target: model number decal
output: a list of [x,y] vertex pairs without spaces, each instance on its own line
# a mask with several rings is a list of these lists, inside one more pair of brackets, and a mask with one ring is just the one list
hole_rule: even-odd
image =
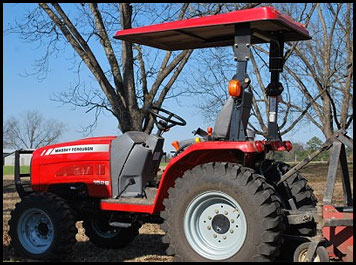
[[44,156],[51,155],[61,154],[78,153],[97,152],[108,152],[109,150],[109,145],[107,144],[93,144],[91,145],[81,145],[69,146],[59,147],[52,149],[48,149],[46,153],[42,152],[41,156],[44,155]]
[[108,186],[109,185],[109,181],[99,180],[93,180],[93,183],[96,185],[103,185]]

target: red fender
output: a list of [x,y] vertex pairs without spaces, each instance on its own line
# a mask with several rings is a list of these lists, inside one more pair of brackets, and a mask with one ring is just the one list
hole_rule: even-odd
[[176,179],[184,174],[184,172],[200,164],[212,162],[238,162],[249,165],[251,159],[255,154],[264,151],[261,147],[261,141],[241,141],[237,142],[227,141],[211,141],[207,142],[204,142],[193,144],[176,157],[172,158],[163,173],[157,193],[155,201],[153,206],[152,213],[158,213],[164,209],[163,202],[164,198],[168,197],[168,189],[174,185]]

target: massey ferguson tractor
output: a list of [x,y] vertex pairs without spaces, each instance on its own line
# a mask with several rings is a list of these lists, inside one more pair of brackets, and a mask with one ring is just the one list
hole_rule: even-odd
[[[192,138],[174,141],[175,155],[169,162],[159,180],[157,174],[163,153],[164,133],[174,126],[183,126],[187,123],[183,118],[167,110],[151,106],[147,111],[154,117],[157,130],[151,134],[137,131],[126,132],[119,136],[96,137],[46,146],[33,151],[23,150],[16,151],[15,184],[21,200],[11,213],[10,228],[11,244],[20,255],[40,260],[59,260],[67,257],[76,241],[76,221],[82,221],[86,234],[95,246],[105,248],[122,248],[131,242],[139,233],[139,228],[146,222],[160,224],[166,234],[161,239],[167,246],[166,254],[174,256],[174,261],[271,261],[277,259],[291,241],[296,240],[300,243],[294,254],[294,260],[301,261],[315,260],[324,261],[333,255],[349,258],[353,251],[352,232],[352,199],[350,193],[350,185],[345,176],[346,206],[342,209],[330,208],[328,216],[320,226],[316,199],[305,178],[298,173],[299,169],[312,159],[314,155],[293,168],[282,162],[266,159],[266,153],[276,151],[290,151],[292,147],[290,141],[282,141],[277,122],[279,97],[284,89],[279,79],[284,63],[284,43],[311,39],[305,27],[271,7],[262,7],[223,14],[146,26],[118,31],[114,38],[171,51],[211,47],[232,46],[237,69],[228,85],[229,97],[216,119],[214,128],[203,129],[197,128],[193,133]],[[268,135],[265,140],[256,141],[252,130],[247,128],[251,108],[252,96],[247,68],[251,45],[270,43],[269,60],[270,82],[265,88],[269,101]],[[331,139],[327,141],[320,152],[333,146],[334,161],[346,161],[344,144],[352,145],[352,140],[341,131]],[[32,152],[30,187],[25,187],[19,165],[20,154]],[[351,238],[343,249],[339,248],[340,240],[333,244],[335,228],[321,234],[325,227],[351,228]],[[330,188],[335,183],[335,174],[330,173]],[[332,211],[342,216],[332,218]]]

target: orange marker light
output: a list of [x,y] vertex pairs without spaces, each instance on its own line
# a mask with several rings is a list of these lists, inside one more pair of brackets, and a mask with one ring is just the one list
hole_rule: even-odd
[[178,151],[180,147],[179,146],[179,142],[178,141],[174,141],[170,144]]
[[241,95],[242,87],[241,89],[241,84],[239,80],[230,80],[228,86],[229,95],[233,97],[238,97]]
[[212,134],[212,127],[208,127],[207,130],[208,135],[211,136]]

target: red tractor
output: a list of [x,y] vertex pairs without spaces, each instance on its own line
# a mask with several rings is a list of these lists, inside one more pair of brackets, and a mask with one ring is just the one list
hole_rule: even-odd
[[[268,151],[289,151],[292,147],[290,142],[281,140],[277,123],[278,99],[284,88],[278,79],[284,64],[283,48],[285,42],[311,39],[304,26],[270,7],[263,7],[222,14],[118,31],[114,38],[168,50],[189,49],[232,45],[238,69],[229,84],[230,95],[216,120],[214,129],[203,130],[199,128],[193,133],[198,137],[193,139],[173,142],[176,152],[158,181],[157,174],[163,153],[164,133],[173,126],[185,126],[185,120],[177,115],[164,109],[153,107],[147,109],[155,120],[157,131],[149,135],[143,132],[131,131],[118,136],[94,137],[42,147],[33,152],[31,167],[31,190],[26,189],[20,179],[25,176],[19,173],[19,154],[26,151],[17,151],[15,182],[17,190],[22,200],[11,213],[10,232],[12,243],[18,253],[35,259],[56,260],[67,256],[75,242],[76,227],[74,222],[82,220],[86,234],[97,247],[120,248],[130,243],[138,233],[139,228],[146,222],[159,223],[166,234],[162,239],[163,243],[168,244],[167,255],[174,255],[175,261],[271,261],[279,256],[286,238],[302,236],[309,237],[316,235],[316,199],[305,178],[295,172],[280,184],[281,177],[291,169],[286,163],[265,159]],[[251,44],[270,43],[270,56],[269,67],[271,79],[266,92],[269,97],[270,114],[267,140],[255,142],[253,132],[247,128],[251,108],[252,96],[249,85],[250,79],[246,71]]]

